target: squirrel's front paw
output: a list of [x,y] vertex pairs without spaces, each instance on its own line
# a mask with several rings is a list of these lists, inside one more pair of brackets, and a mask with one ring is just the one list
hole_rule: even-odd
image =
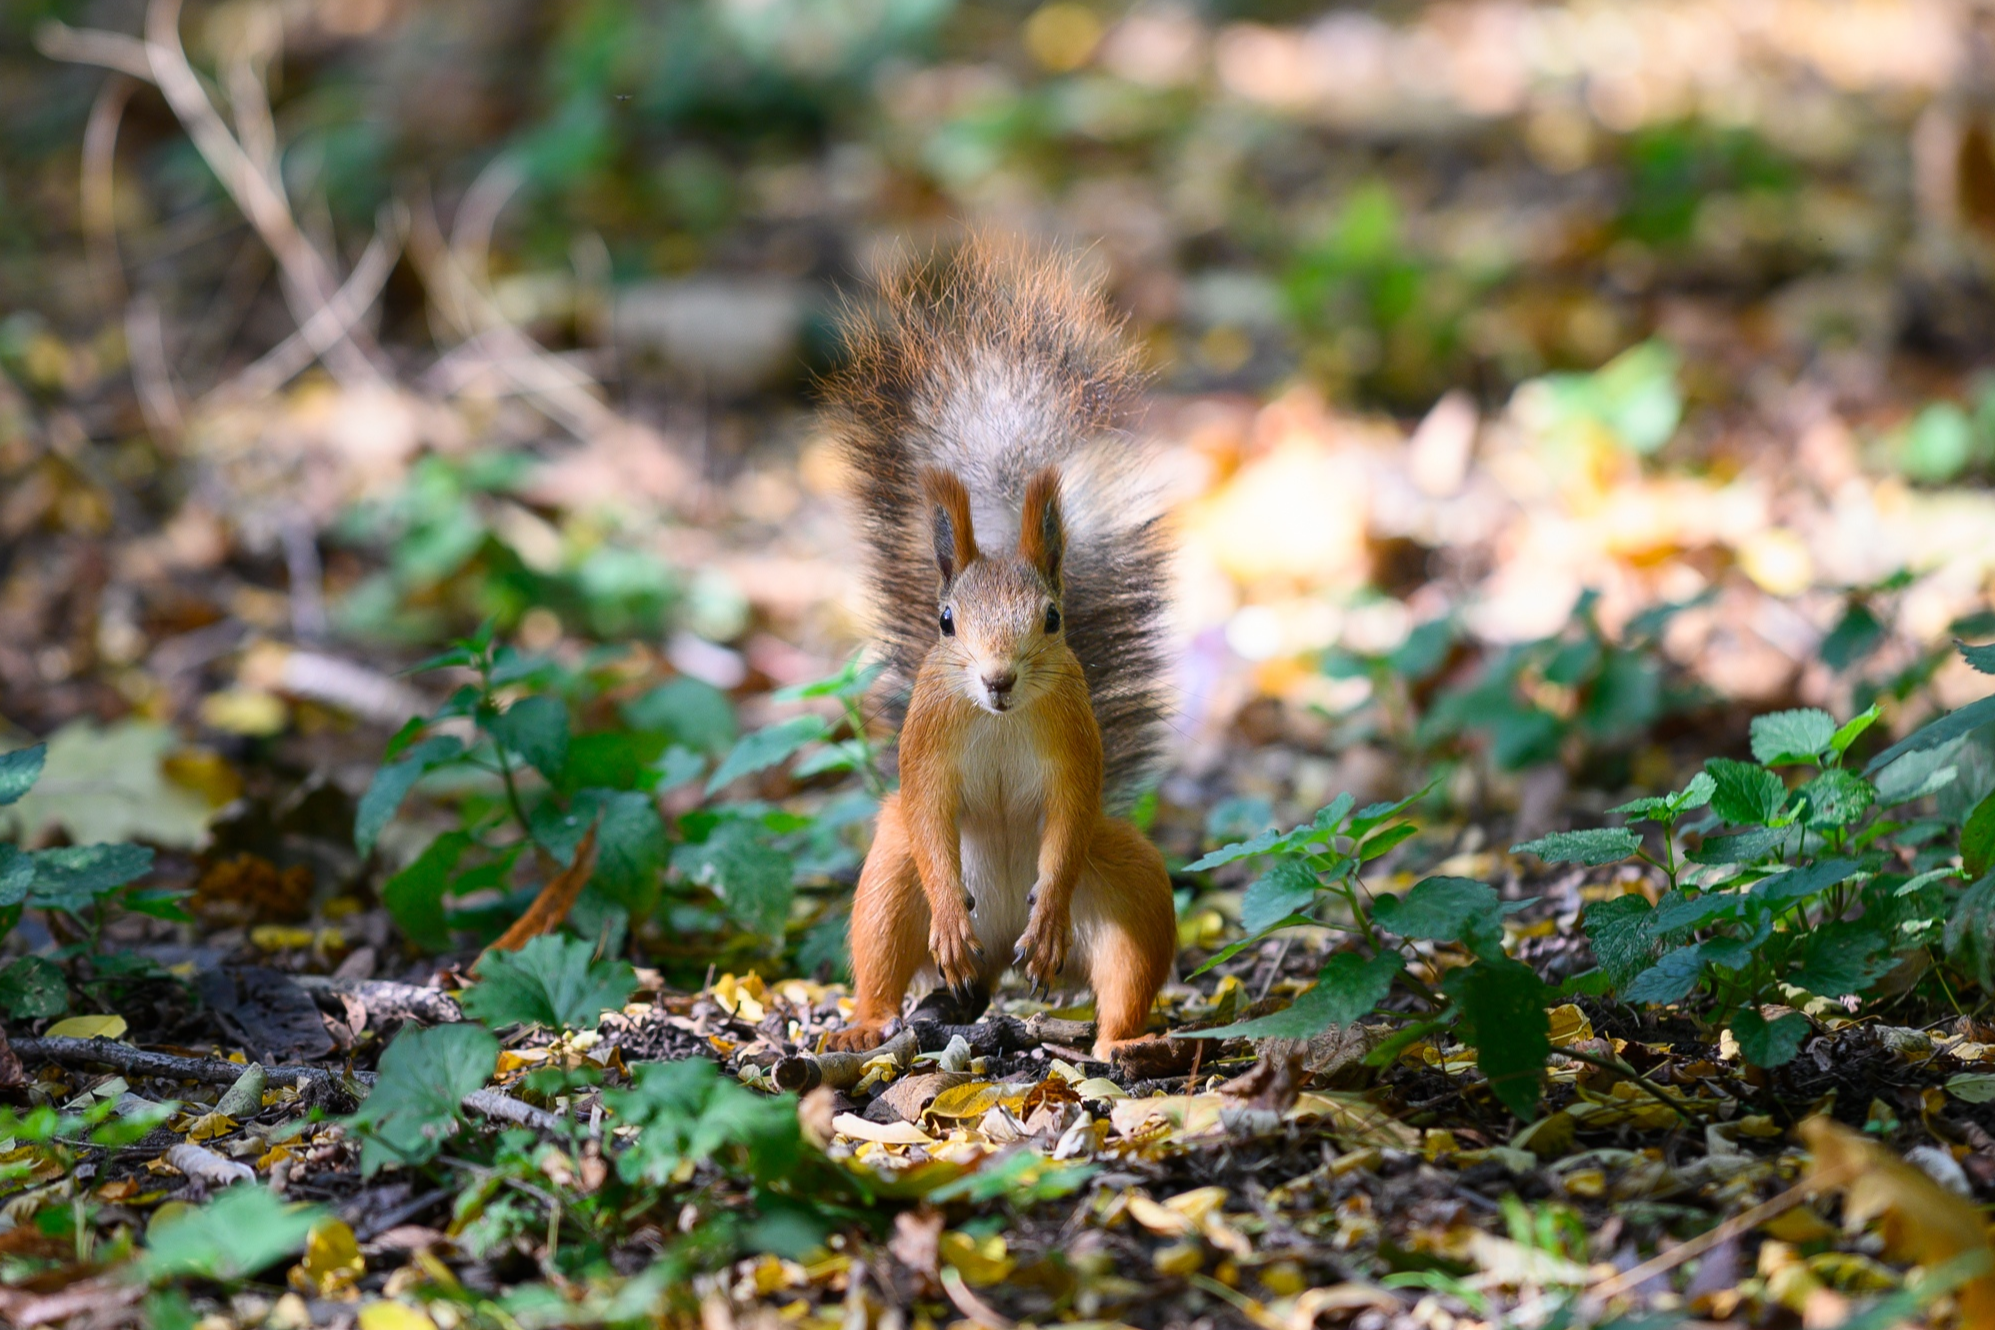
[[1014,951],[1013,964],[1023,968],[1035,988],[1051,990],[1063,971],[1067,958],[1072,933],[1070,917],[1066,910],[1056,910],[1042,903],[1031,912],[1027,926]]
[[954,990],[965,991],[970,989],[982,975],[984,950],[975,933],[974,926],[966,911],[932,919],[929,937],[930,951],[943,984]]

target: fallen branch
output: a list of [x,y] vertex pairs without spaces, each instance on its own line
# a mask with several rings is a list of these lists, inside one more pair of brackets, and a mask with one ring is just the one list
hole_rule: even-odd
[[771,1069],[771,1077],[780,1088],[805,1093],[822,1085],[837,1090],[849,1090],[862,1079],[867,1065],[883,1056],[889,1057],[903,1070],[911,1065],[921,1046],[917,1032],[910,1026],[874,1049],[855,1052],[800,1053],[782,1058]]
[[192,1179],[220,1189],[241,1181],[253,1181],[256,1175],[252,1167],[238,1161],[230,1160],[200,1145],[183,1142],[170,1147],[165,1154],[165,1162]]
[[[25,1060],[38,1059],[68,1065],[104,1065],[124,1074],[232,1086],[244,1075],[245,1065],[221,1059],[204,1059],[152,1052],[109,1040],[61,1037],[20,1039],[13,1042],[14,1051]],[[338,1075],[329,1069],[300,1065],[262,1065],[267,1080],[288,1084],[335,1080]]]
[[564,1125],[563,1120],[556,1115],[528,1104],[499,1090],[487,1088],[475,1091],[462,1100],[462,1107],[490,1119],[529,1127],[545,1132],[559,1132]]
[[464,1018],[456,1000],[441,990],[392,981],[343,979],[336,976],[293,975],[294,982],[310,992],[353,997],[367,1008],[370,1025],[375,1017],[396,1020],[413,1020],[428,1024],[458,1023]]

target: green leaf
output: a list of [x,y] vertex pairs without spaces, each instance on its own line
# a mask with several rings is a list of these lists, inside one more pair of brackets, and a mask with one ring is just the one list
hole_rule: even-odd
[[[1434,787],[1431,783],[1414,793],[1396,801],[1375,803],[1359,810],[1350,819],[1344,833],[1361,840],[1373,829],[1396,817]],[[1341,807],[1349,808],[1349,795],[1340,795],[1338,800],[1320,812],[1313,826],[1320,832],[1336,830],[1336,820],[1326,821],[1326,817]]]
[[406,1026],[380,1057],[380,1077],[347,1126],[362,1136],[362,1173],[368,1177],[386,1165],[414,1166],[434,1157],[461,1121],[461,1100],[487,1083],[496,1067],[500,1044],[483,1026],[466,1022],[425,1028]]
[[604,1011],[621,1008],[637,987],[634,972],[626,962],[611,959],[595,960],[593,942],[550,934],[531,939],[517,952],[489,952],[478,965],[478,981],[464,992],[460,1001],[465,1015],[494,1027],[530,1023],[556,1031],[596,1028]]
[[464,743],[454,736],[435,736],[410,746],[400,758],[377,771],[368,789],[359,800],[355,822],[355,844],[362,856],[370,855],[381,832],[392,819],[411,789],[424,774],[461,756],[464,751]]
[[1763,904],[1785,907],[1797,901],[1812,897],[1846,880],[1862,868],[1860,861],[1835,857],[1801,868],[1792,869],[1763,879],[1754,885],[1749,893],[1752,899]]
[[1769,1023],[1757,1009],[1746,1007],[1734,1015],[1730,1028],[1743,1056],[1754,1065],[1769,1068],[1781,1066],[1794,1058],[1811,1030],[1808,1020],[1797,1012],[1788,1012]]
[[1957,709],[1927,724],[1872,758],[1865,768],[1865,775],[1872,775],[1905,755],[1933,748],[1995,722],[1995,694]]
[[102,727],[86,716],[67,723],[49,737],[42,773],[34,788],[16,798],[0,825],[12,822],[22,843],[34,843],[59,826],[70,844],[141,842],[163,847],[196,849],[206,843],[212,810],[204,796],[166,776],[165,761],[183,743],[174,730],[162,724],[130,717]]
[[1845,753],[1855,740],[1875,724],[1882,714],[1881,706],[1874,704],[1837,729],[1829,745],[1829,750],[1838,755]]
[[1685,855],[1690,862],[1705,865],[1752,864],[1778,850],[1796,834],[1791,828],[1754,828],[1745,831],[1721,836],[1707,836],[1700,848]]
[[412,863],[389,879],[381,888],[381,900],[405,937],[423,951],[434,953],[448,950],[453,942],[443,901],[452,876],[465,850],[476,842],[465,832],[448,832],[436,837]]
[[1665,953],[1656,964],[1639,975],[1621,990],[1627,1001],[1664,1005],[1681,1001],[1695,988],[1704,970],[1703,949],[1697,945],[1689,945]]
[[0,754],[0,806],[11,805],[27,794],[41,774],[45,761],[47,749],[46,743]]
[[[1995,792],[1991,792],[1974,807],[1963,824],[1960,839],[1962,863],[1969,877],[1978,878],[1988,873],[1995,864]],[[4,903],[4,897],[0,897],[0,903]]]
[[1461,1002],[1465,1023],[1463,1037],[1477,1052],[1479,1066],[1495,1094],[1518,1118],[1528,1121],[1535,1117],[1541,1093],[1541,1074],[1550,1050],[1545,985],[1529,967],[1510,959],[1484,958],[1456,973],[1447,989]]
[[1348,1026],[1376,1008],[1389,991],[1394,977],[1404,968],[1404,958],[1396,951],[1385,951],[1367,961],[1351,951],[1336,954],[1320,971],[1317,984],[1284,1009],[1266,1016],[1213,1029],[1181,1032],[1175,1037],[1188,1038],[1309,1039],[1335,1026]]
[[1877,791],[1871,783],[1854,773],[1839,767],[1827,769],[1795,791],[1808,802],[1807,824],[1811,829],[1838,828],[1851,825],[1860,819],[1876,799]]
[[1714,891],[1694,896],[1683,890],[1674,890],[1664,895],[1654,911],[1652,925],[1657,939],[1665,939],[1699,928],[1717,919],[1734,916],[1738,913],[1743,897],[1738,892]]
[[1698,771],[1683,790],[1667,796],[1654,796],[1639,798],[1609,810],[1610,815],[1622,815],[1630,818],[1669,823],[1686,811],[1708,805],[1716,788],[1714,779],[1706,772]]
[[1418,883],[1402,896],[1380,894],[1374,902],[1373,917],[1378,924],[1404,938],[1439,941],[1500,940],[1502,908],[1497,892],[1485,882],[1457,877],[1430,877]]
[[11,844],[0,843],[0,910],[19,905],[25,900],[35,876],[34,860]]
[[17,959],[0,972],[0,1008],[4,1008],[10,1017],[18,1020],[35,1019],[61,1015],[69,1006],[67,985],[61,970],[51,962],[39,956],[25,956]]
[[1313,915],[1298,913],[1277,921],[1258,933],[1252,934],[1226,946],[1203,963],[1188,976],[1194,978],[1206,973],[1260,942],[1269,934],[1290,927],[1314,925],[1320,922]]
[[500,746],[529,763],[551,783],[558,784],[566,763],[570,739],[569,719],[566,707],[559,699],[550,696],[536,695],[523,698],[489,721],[486,727]]
[[1949,1078],[1945,1085],[1947,1093],[1965,1103],[1982,1104],[1995,1101],[1995,1074],[1979,1073],[1960,1073]]
[[155,853],[151,848],[128,844],[94,844],[35,851],[29,854],[35,873],[29,902],[36,907],[78,912],[101,896],[150,873]]
[[1975,646],[1956,639],[1955,645],[1962,657],[1974,670],[1987,675],[1995,675],[1995,644],[1991,644]]
[[1767,767],[1800,763],[1813,763],[1831,747],[1837,732],[1836,722],[1828,712],[1813,708],[1803,708],[1761,715],[1754,718],[1750,724],[1751,748],[1755,760]]
[[1949,958],[1976,978],[1984,991],[1995,988],[1995,872],[1983,876],[1966,889],[1955,902],[1944,933],[1944,944]]
[[1533,840],[1511,846],[1511,853],[1533,853],[1546,863],[1573,863],[1599,865],[1616,862],[1631,857],[1641,846],[1641,835],[1627,828],[1600,828],[1586,830],[1552,833]]
[[1241,925],[1250,934],[1259,934],[1290,915],[1303,912],[1314,902],[1319,886],[1316,874],[1296,859],[1282,859],[1246,889],[1241,902]]
[[1726,822],[1738,826],[1765,826],[1775,821],[1786,801],[1787,791],[1784,783],[1776,773],[1756,764],[1714,757],[1706,762],[1705,767],[1715,783],[1710,807]]
[[1207,854],[1187,867],[1187,872],[1200,872],[1242,859],[1271,852],[1286,839],[1286,834],[1270,827],[1247,841],[1231,843]]
[[712,795],[735,780],[781,763],[807,744],[824,738],[831,728],[822,716],[811,714],[788,719],[742,738],[727,755],[707,783],[707,794]]
[[1381,831],[1363,840],[1357,851],[1361,862],[1370,862],[1377,859],[1407,839],[1418,834],[1418,827],[1411,823],[1401,823]]
[[158,1221],[146,1232],[147,1247],[138,1260],[139,1273],[149,1281],[195,1278],[231,1282],[248,1278],[303,1249],[310,1230],[325,1214],[319,1207],[288,1204],[262,1185],[247,1182],[226,1188],[206,1204]]
[[1656,942],[1653,909],[1641,895],[1630,893],[1589,905],[1585,910],[1583,927],[1590,941],[1597,962],[1617,990],[1625,989],[1636,976],[1653,965]]
[[665,733],[673,742],[703,754],[719,753],[735,741],[737,730],[733,706],[724,692],[700,680],[684,676],[663,683],[621,707],[625,721],[635,730]]
[[738,1156],[756,1178],[782,1178],[794,1173],[804,1152],[794,1098],[763,1096],[722,1075],[714,1061],[694,1057],[670,1063],[640,1063],[631,1067],[632,1089],[603,1091],[603,1099],[618,1124],[632,1129],[629,1144],[617,1157],[617,1172],[627,1183],[663,1186],[675,1180],[683,1169],[724,1156]]
[[[588,789],[577,792],[571,802],[566,821],[585,830],[592,821],[597,824],[597,861],[591,883],[636,915],[648,914],[656,902],[664,871],[670,859],[669,832],[651,796],[637,791]],[[572,842],[564,860],[572,861]]]
[[767,841],[765,832],[746,819],[730,818],[716,825],[704,842],[678,846],[672,853],[672,865],[700,885],[711,888],[722,898],[735,921],[745,929],[769,938],[782,935],[793,895],[792,863],[788,856]]
[[650,764],[650,770],[656,773],[656,782],[650,787],[653,793],[662,795],[699,778],[705,772],[706,758],[694,750],[674,744]]
[[1835,998],[1861,993],[1892,967],[1893,961],[1888,956],[1880,961],[1876,959],[1890,944],[1862,920],[1831,922],[1807,932],[1799,966],[1790,973],[1790,982],[1821,997]]

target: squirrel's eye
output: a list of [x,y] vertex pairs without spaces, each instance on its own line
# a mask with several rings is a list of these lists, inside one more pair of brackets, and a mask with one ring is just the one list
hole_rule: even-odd
[[952,607],[944,606],[940,614],[940,628],[943,635],[948,636],[955,636],[955,619]]
[[1045,616],[1045,631],[1050,634],[1059,631],[1061,624],[1061,616],[1057,606],[1048,605]]

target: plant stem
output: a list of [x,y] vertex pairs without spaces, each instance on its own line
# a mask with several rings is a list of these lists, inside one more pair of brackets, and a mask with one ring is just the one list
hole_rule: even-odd
[[1569,1048],[1555,1050],[1570,1059],[1623,1076],[1693,1125],[1698,1121],[1688,1105],[1635,1070],[1619,1058],[1607,1058]]

